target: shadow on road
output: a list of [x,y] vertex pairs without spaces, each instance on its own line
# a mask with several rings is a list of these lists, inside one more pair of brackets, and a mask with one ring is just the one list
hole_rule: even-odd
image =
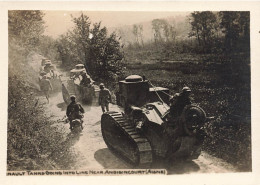
[[60,90],[56,90],[54,91],[50,91],[50,98],[55,98],[62,92]]
[[61,109],[61,111],[65,111],[67,107],[67,104],[64,102],[60,103],[59,104],[58,102],[57,107]]
[[75,145],[75,143],[79,141],[80,137],[84,134],[80,133],[75,133],[71,132],[67,135],[66,142],[71,146]]
[[93,124],[93,126],[100,125],[101,125],[101,121],[102,120],[98,121],[97,122]]
[[176,162],[174,163],[170,166],[166,168],[169,175],[170,174],[182,174],[193,173],[199,171],[200,169],[199,165],[192,161],[183,161],[181,162]]
[[92,111],[91,110],[91,106],[89,105],[83,105],[85,104],[82,105],[85,111],[86,112]]
[[[94,157],[98,163],[99,162],[105,169],[134,169],[134,167],[129,164],[125,162],[115,155],[107,148],[103,148],[95,152]],[[166,169],[168,175],[179,174],[188,174],[193,172],[193,173],[200,170],[200,167],[195,162],[191,161],[183,161],[181,162],[175,162],[170,165],[162,162],[157,162],[152,165],[151,169]]]
[[103,148],[95,152],[94,157],[98,163],[102,165],[105,169],[128,169],[133,168],[127,164],[123,161],[117,157],[107,148]]

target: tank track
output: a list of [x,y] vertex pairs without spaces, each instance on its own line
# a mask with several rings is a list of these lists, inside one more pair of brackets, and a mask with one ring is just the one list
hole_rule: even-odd
[[121,156],[129,162],[134,166],[139,168],[143,168],[143,169],[151,167],[151,165],[153,161],[152,149],[150,144],[148,140],[143,136],[136,132],[135,127],[134,127],[123,117],[121,113],[117,112],[108,112],[104,114],[106,114],[110,116],[114,121],[114,123],[117,127],[121,129],[122,133],[124,133],[128,138],[131,142],[135,143],[136,147],[136,149],[135,154],[138,159],[138,163],[133,163],[133,160],[129,159],[123,154],[119,152],[104,138],[105,141],[109,148],[117,154],[119,153],[120,157]]

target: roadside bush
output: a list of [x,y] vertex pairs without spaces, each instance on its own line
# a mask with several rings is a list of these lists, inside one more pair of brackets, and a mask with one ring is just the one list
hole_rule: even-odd
[[120,72],[124,66],[122,62],[124,57],[122,50],[122,46],[119,41],[120,38],[114,33],[108,35],[108,31],[106,27],[101,26],[101,22],[92,24],[88,17],[82,13],[79,17],[72,18],[74,25],[73,29],[69,31],[65,34],[60,37],[57,42],[57,47],[63,67],[67,68],[79,63],[84,64],[86,69],[88,73],[95,81],[102,80],[106,81],[107,79],[112,80],[111,73],[115,74]]
[[52,62],[55,61],[59,61],[60,59],[59,54],[57,48],[57,44],[56,40],[55,40],[52,38],[48,36],[43,36],[45,35],[41,36],[39,40],[39,44],[37,50],[38,53],[45,57],[47,57],[47,58],[52,60]]
[[54,121],[50,121],[50,116],[45,114],[44,106],[37,97],[39,88],[38,81],[39,66],[35,60],[34,56],[38,56],[37,52],[41,51],[41,54],[52,59],[56,57],[52,49],[54,45],[53,39],[41,35],[44,31],[43,12],[36,10],[10,10],[8,13],[8,28],[9,32],[8,55],[8,113],[7,146],[7,170],[37,170],[60,169],[70,169],[75,161],[75,155],[70,148],[72,139],[67,137],[63,130],[58,128],[53,125]]
[[49,120],[50,118],[45,114],[43,104],[37,99],[33,88],[20,77],[22,76],[9,76],[8,97],[8,117],[7,160],[7,170],[35,170],[58,169],[68,169],[76,161],[72,160],[75,158],[73,153],[69,147],[68,140],[65,136],[65,131],[52,126],[54,122]]
[[54,121],[51,121],[49,115],[45,114],[44,106],[37,97],[39,92],[38,89],[38,66],[31,67],[29,63],[32,62],[32,56],[36,54],[29,49],[24,48],[18,45],[14,42],[9,42],[9,60],[8,83],[8,118],[7,141],[7,170],[35,170],[58,169],[71,169],[75,161],[75,154],[70,150],[71,145],[70,143],[72,139],[67,137],[63,130],[53,126]]

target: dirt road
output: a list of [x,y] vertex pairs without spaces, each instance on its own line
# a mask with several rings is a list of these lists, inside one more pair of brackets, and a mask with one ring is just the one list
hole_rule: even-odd
[[[91,106],[83,105],[86,112],[84,116],[84,128],[82,132],[78,135],[71,137],[74,143],[72,146],[74,151],[79,154],[76,165],[73,169],[81,170],[92,169],[128,169],[132,167],[116,156],[109,150],[104,142],[102,137],[100,124],[100,120],[102,113],[101,108],[96,106]],[[220,173],[235,172],[236,170],[233,166],[229,164],[218,158],[214,157],[203,151],[199,158],[190,162],[185,162],[169,165],[171,166],[167,168],[168,174],[178,174],[201,173]],[[51,96],[50,100],[50,104],[45,104],[48,108],[49,113],[54,115],[54,119],[61,119],[65,115],[66,107],[67,106],[63,101],[61,92]],[[58,126],[63,127],[67,130],[67,135],[71,134],[69,128],[69,124],[65,124],[64,122],[60,122]],[[119,111],[119,108],[115,105],[111,105],[111,110]],[[43,98],[42,96],[42,101],[47,101]],[[164,168],[161,165],[160,168]]]
[[[57,127],[64,127],[72,142],[69,144],[73,143],[71,146],[74,151],[78,154],[77,163],[72,169],[82,170],[93,169],[128,169],[132,167],[116,156],[108,149],[102,138],[100,121],[102,113],[101,108],[96,106],[91,106],[83,105],[85,111],[83,124],[84,128],[82,132],[78,135],[71,135],[69,128],[69,124],[62,122],[57,123]],[[169,165],[168,169],[167,167],[168,174],[177,174],[200,173],[218,173],[235,172],[236,170],[234,167],[220,159],[214,157],[210,155],[203,151],[199,158],[190,162],[184,162],[176,164]],[[67,105],[64,103],[61,92],[57,92],[59,93],[52,94],[50,98],[50,103],[46,105],[46,110],[48,114],[53,115],[52,119],[61,119],[64,117]],[[35,70],[39,69],[40,56],[34,56],[33,61],[34,66]],[[116,111],[120,111],[116,105],[111,105],[109,109]],[[46,102],[45,98],[41,96],[41,102]],[[164,168],[164,166],[159,166],[159,168]]]

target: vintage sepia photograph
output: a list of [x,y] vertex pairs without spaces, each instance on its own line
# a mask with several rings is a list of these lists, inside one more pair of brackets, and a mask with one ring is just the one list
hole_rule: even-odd
[[121,11],[54,10],[23,9],[19,10],[8,10],[8,107],[6,176],[28,175],[79,175],[83,176],[100,175],[166,175],[252,172],[251,121],[251,62],[250,33],[251,17],[250,11]]

